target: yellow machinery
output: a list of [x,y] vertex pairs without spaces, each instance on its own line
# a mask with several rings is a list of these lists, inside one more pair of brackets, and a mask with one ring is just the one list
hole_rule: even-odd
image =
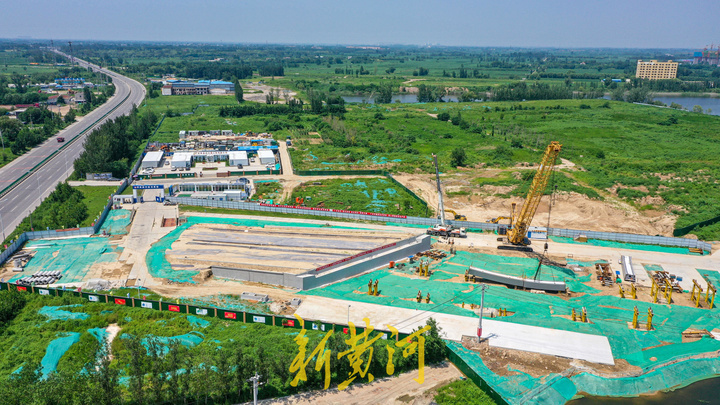
[[559,142],[553,141],[546,149],[540,167],[535,175],[525,201],[519,214],[512,220],[514,227],[508,231],[508,241],[512,244],[518,246],[525,246],[529,244],[526,237],[528,229],[537,210],[539,203],[547,185],[550,176],[555,166],[556,160],[561,150],[562,146]]
[[639,311],[636,305],[634,308],[633,322],[632,325],[633,325],[633,329],[638,329],[638,321]]
[[693,287],[691,293],[691,301],[695,303],[696,307],[700,307],[700,300],[703,289],[696,280],[693,279]]
[[[705,299],[706,304],[709,304],[708,308],[711,309],[713,308],[715,296],[716,294],[716,289],[710,281],[706,279],[707,285],[707,287]],[[712,292],[712,295],[709,294]]]
[[454,220],[463,221],[467,221],[467,217],[465,215],[461,214],[459,214],[453,210],[449,209],[445,209],[444,211],[453,214],[454,218]]
[[511,216],[507,217],[508,216],[502,216],[490,219],[485,222],[492,223],[498,223],[503,220],[509,220],[509,227],[512,227],[512,224],[513,218],[515,214],[516,203],[512,202],[512,209]]
[[510,220],[510,226],[512,223],[512,217],[499,216],[501,217],[493,218],[487,222],[494,223],[499,223],[499,221],[504,220]]

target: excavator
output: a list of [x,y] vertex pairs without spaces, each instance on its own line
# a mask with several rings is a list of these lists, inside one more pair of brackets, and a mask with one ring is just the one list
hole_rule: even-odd
[[463,221],[467,221],[467,217],[465,215],[461,214],[459,214],[455,211],[451,209],[446,209],[443,211],[450,213],[454,215],[454,220]]
[[547,147],[544,153],[540,167],[535,175],[522,208],[517,216],[513,215],[512,224],[512,228],[508,230],[507,241],[509,244],[498,245],[498,249],[502,249],[526,251],[533,251],[529,246],[530,242],[526,235],[539,204],[553,170],[558,156],[563,146],[559,142],[553,141]]
[[512,211],[511,216],[501,216],[487,220],[485,221],[488,223],[492,223],[496,224],[503,220],[509,220],[509,227],[512,227],[513,215],[514,217],[515,213],[516,203],[512,203]]

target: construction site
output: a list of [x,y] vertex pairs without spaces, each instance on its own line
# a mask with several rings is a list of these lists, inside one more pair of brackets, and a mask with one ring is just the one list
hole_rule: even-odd
[[[130,286],[182,302],[282,315],[299,315],[302,319],[338,324],[372,324],[385,331],[387,325],[409,334],[433,317],[453,354],[451,360],[468,366],[476,383],[482,382],[507,404],[546,403],[561,404],[584,395],[607,397],[632,397],[674,389],[720,374],[720,312],[713,303],[720,280],[720,263],[713,249],[680,244],[625,242],[592,238],[592,228],[569,236],[556,236],[536,218],[537,213],[550,210],[545,193],[563,145],[553,141],[546,149],[526,198],[511,210],[484,219],[485,227],[470,226],[466,214],[444,206],[444,190],[435,159],[435,200],[429,202],[442,215],[429,219],[431,226],[410,223],[402,216],[340,212],[360,218],[356,222],[329,217],[330,209],[302,212],[324,214],[315,219],[203,212],[181,205],[193,199],[169,197],[164,204],[157,202],[164,189],[144,188],[142,202],[123,203],[110,212],[98,235],[29,241],[3,264],[1,278],[17,285],[43,285],[101,291]],[[260,210],[293,213],[300,209],[257,204]],[[196,205],[211,207],[215,202],[206,199]]]

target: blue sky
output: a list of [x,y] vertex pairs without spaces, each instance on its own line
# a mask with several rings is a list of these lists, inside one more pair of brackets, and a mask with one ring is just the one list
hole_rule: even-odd
[[19,37],[124,41],[172,41],[252,43],[357,44],[435,44],[457,46],[699,48],[714,42],[720,44],[720,32],[716,19],[720,12],[720,1],[716,0],[596,0],[496,0],[492,1],[376,0],[350,1],[340,0],[83,0],[28,0],[5,2],[0,9],[0,38],[15,38]]

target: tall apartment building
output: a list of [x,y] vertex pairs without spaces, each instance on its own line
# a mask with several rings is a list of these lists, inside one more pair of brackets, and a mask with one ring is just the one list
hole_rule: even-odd
[[638,60],[637,65],[636,78],[655,80],[673,79],[677,77],[677,71],[678,63],[673,61],[659,62],[656,60],[646,61]]

